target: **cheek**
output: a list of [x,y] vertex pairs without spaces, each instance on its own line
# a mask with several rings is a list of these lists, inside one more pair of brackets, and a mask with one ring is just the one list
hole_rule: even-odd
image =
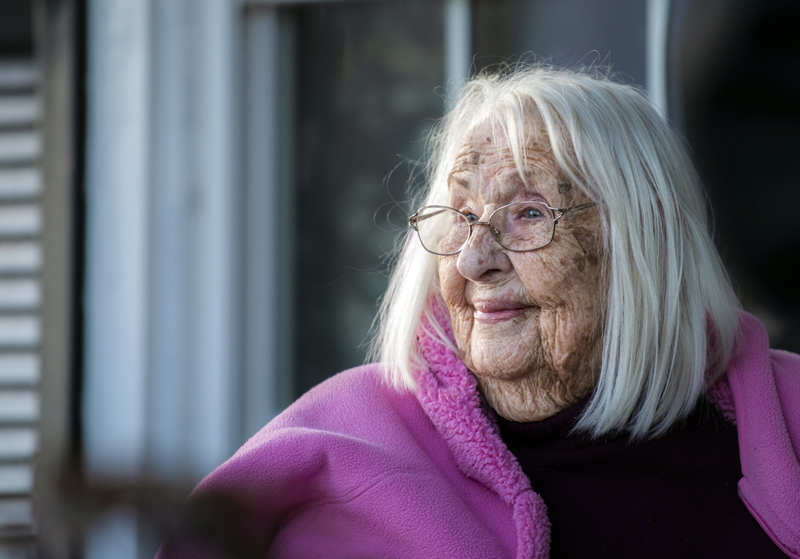
[[458,347],[463,351],[470,334],[472,326],[473,312],[466,299],[466,287],[467,281],[458,271],[456,265],[458,257],[452,256],[450,257],[440,257],[438,269],[441,292],[449,311],[454,336]]
[[465,292],[466,280],[457,270],[457,256],[451,256],[449,257],[440,257],[438,267],[439,281],[441,288],[443,298],[452,311],[452,306],[462,306],[466,304]]
[[537,305],[545,307],[560,301],[565,292],[569,290],[576,279],[574,271],[572,266],[565,266],[561,259],[553,259],[541,254],[533,253],[517,255],[517,260],[514,264],[523,287]]
[[579,300],[586,300],[597,295],[600,281],[599,270],[599,263],[580,252],[563,252],[559,254],[520,254],[525,259],[515,264],[517,272],[524,287],[530,296],[543,308],[568,306]]

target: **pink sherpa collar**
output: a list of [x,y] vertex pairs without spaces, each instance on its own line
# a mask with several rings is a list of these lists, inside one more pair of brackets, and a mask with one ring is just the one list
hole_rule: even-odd
[[[546,507],[541,497],[532,490],[528,479],[515,458],[502,441],[480,398],[476,380],[463,363],[453,352],[427,334],[432,327],[423,316],[418,333],[418,341],[423,356],[428,364],[428,371],[419,371],[417,397],[424,410],[448,444],[461,472],[495,491],[512,509],[517,535],[517,559],[545,559],[549,556],[550,528]],[[449,316],[443,303],[431,305],[437,324],[453,339]]]

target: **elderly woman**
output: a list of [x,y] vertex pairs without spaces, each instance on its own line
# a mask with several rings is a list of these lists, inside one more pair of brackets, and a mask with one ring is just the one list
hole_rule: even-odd
[[[421,208],[409,218],[410,229],[381,309],[374,349],[380,363],[343,372],[310,391],[254,437],[198,487],[190,501],[235,503],[226,529],[243,556],[294,558],[320,557],[429,558],[663,557],[800,557],[800,356],[769,349],[765,328],[740,308],[709,234],[703,193],[685,148],[636,88],[583,74],[539,67],[476,76],[431,136],[430,182]],[[161,557],[226,557],[222,539],[182,532],[166,540]]]

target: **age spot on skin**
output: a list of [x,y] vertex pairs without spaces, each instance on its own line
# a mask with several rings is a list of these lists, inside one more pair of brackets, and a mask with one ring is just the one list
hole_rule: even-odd
[[480,157],[478,153],[474,152],[469,156],[468,161],[471,164],[476,165],[480,162]]
[[594,231],[590,231],[585,228],[580,226],[572,227],[572,234],[576,241],[580,246],[586,259],[590,265],[595,266],[600,263],[601,245],[600,236],[598,232]]
[[567,182],[560,182],[558,185],[558,189],[560,194],[565,195],[571,192],[572,187],[571,183]]

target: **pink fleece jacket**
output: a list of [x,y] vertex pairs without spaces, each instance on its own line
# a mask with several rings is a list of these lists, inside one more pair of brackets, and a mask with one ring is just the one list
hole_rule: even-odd
[[[211,494],[234,496],[249,512],[239,531],[260,556],[290,558],[522,558],[548,558],[550,530],[546,507],[498,435],[481,402],[474,377],[454,354],[424,335],[420,339],[429,370],[421,372],[418,393],[398,393],[382,384],[380,366],[370,365],[346,371],[317,386],[270,423],[196,488],[192,500]],[[743,476],[738,491],[746,506],[779,547],[791,557],[800,558],[800,356],[769,349],[765,328],[753,316],[742,314],[742,343],[724,376],[709,393],[738,428]],[[195,539],[175,537],[165,540],[157,559],[227,557],[223,552]]]

